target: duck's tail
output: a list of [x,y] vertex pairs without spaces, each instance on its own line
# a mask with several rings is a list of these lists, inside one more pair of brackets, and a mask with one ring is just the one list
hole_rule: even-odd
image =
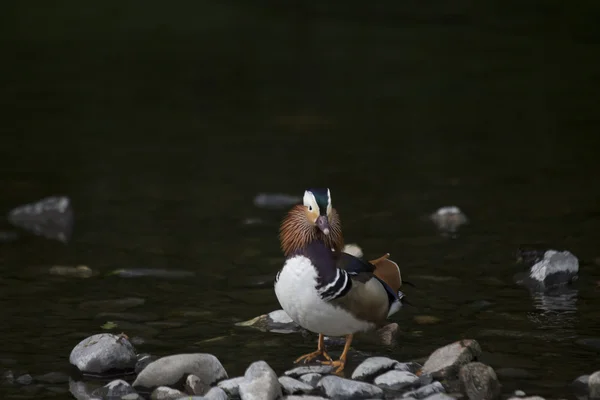
[[386,283],[394,292],[394,293],[398,293],[402,285],[402,281],[400,269],[397,263],[396,263],[390,259],[389,260],[390,254],[388,253],[377,259],[369,261],[372,265],[376,266],[373,274]]

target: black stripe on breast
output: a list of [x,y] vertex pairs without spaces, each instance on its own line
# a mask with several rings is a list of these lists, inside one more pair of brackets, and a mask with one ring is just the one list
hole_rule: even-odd
[[352,281],[349,275],[343,270],[337,269],[337,273],[335,279],[328,284],[324,285],[317,285],[316,288],[321,298],[326,301],[330,301],[341,297],[347,294],[352,287]]

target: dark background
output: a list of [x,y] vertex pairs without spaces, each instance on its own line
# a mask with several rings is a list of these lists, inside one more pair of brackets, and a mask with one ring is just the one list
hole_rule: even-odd
[[[581,339],[598,336],[597,268],[600,191],[598,184],[600,49],[600,11],[597,1],[409,1],[345,2],[207,1],[16,2],[3,6],[0,66],[0,155],[1,211],[53,194],[70,195],[77,219],[73,239],[68,245],[29,236],[0,246],[0,357],[33,374],[66,369],[71,348],[83,337],[100,331],[105,319],[81,305],[84,301],[136,297],[147,299],[144,305],[129,311],[154,314],[163,324],[132,322],[115,329],[147,339],[137,350],[162,355],[191,351],[211,352],[221,359],[231,376],[241,375],[250,362],[263,358],[281,374],[295,357],[313,348],[315,339],[238,329],[232,323],[279,308],[271,284],[255,284],[273,278],[282,263],[276,233],[284,210],[259,210],[251,202],[258,192],[277,192],[300,196],[307,186],[330,186],[334,205],[341,214],[347,241],[359,243],[370,256],[390,252],[419,288],[409,295],[420,308],[401,312],[392,318],[402,326],[400,345],[390,349],[357,342],[357,350],[404,360],[426,356],[434,349],[464,336],[479,340],[492,367],[525,368],[532,376],[504,381],[506,394],[519,387],[529,394],[571,396],[567,384],[579,375],[592,372],[597,349],[581,346]],[[564,311],[555,311],[546,297],[534,297],[514,284],[515,250],[524,242],[571,250],[581,260],[581,278]],[[440,206],[455,204],[463,209],[471,221],[455,239],[439,235],[425,217]],[[124,279],[106,274],[118,268],[159,268],[195,271],[195,278],[182,280],[162,278]],[[86,264],[99,274],[88,279],[49,276],[50,266]],[[437,324],[419,326],[412,317],[424,314],[441,318]],[[260,218],[260,224],[244,225],[246,218]],[[11,388],[8,395],[24,395],[21,389]],[[483,299],[492,305],[480,310]]]

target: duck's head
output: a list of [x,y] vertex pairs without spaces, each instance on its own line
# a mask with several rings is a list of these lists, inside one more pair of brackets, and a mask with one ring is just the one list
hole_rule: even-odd
[[331,196],[329,189],[309,189],[304,192],[303,201],[303,205],[306,210],[306,217],[311,224],[315,226],[325,235],[330,235],[330,228],[329,219],[332,213]]
[[325,188],[323,189],[307,189],[304,193],[303,200],[303,204],[294,206],[283,220],[280,230],[280,239],[282,248],[286,256],[301,249],[314,240],[322,240],[330,247],[336,251],[341,251],[343,247],[343,239],[341,229],[341,223],[338,215],[336,211],[332,206],[330,189]]

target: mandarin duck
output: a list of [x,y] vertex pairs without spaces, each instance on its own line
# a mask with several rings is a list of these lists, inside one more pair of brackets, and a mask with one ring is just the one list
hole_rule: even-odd
[[[280,229],[280,243],[286,259],[284,265],[275,278],[275,292],[281,306],[291,319],[306,330],[319,334],[317,350],[299,357],[295,362],[308,362],[320,356],[326,359],[320,363],[333,366],[337,374],[344,369],[348,351],[355,333],[370,331],[382,325],[389,316],[401,309],[404,294],[399,290],[402,284],[401,274],[398,265],[389,259],[389,254],[368,262],[343,251],[344,243],[339,215],[332,206],[330,189],[311,189],[305,191],[302,205],[293,206],[282,222]],[[341,356],[335,361],[327,354],[324,343],[324,336],[345,336],[345,345]]]

